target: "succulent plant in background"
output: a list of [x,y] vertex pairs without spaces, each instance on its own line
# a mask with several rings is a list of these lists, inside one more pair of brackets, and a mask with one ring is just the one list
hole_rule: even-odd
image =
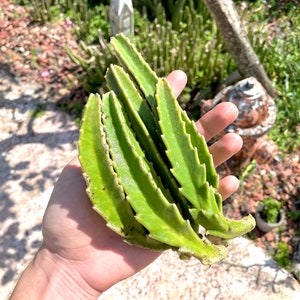
[[223,214],[221,196],[217,191],[219,180],[204,138],[198,133],[195,125],[181,108],[174,97],[166,79],[158,77],[126,37],[119,35],[110,41],[114,52],[122,66],[111,65],[106,74],[106,81],[110,91],[102,95],[90,95],[83,116],[79,142],[79,157],[87,184],[87,192],[95,209],[106,221],[108,226],[123,237],[125,241],[131,244],[156,250],[172,249],[178,251],[182,257],[194,256],[207,265],[219,262],[227,256],[227,241],[248,232],[254,228],[255,222],[252,216],[247,216],[240,220],[227,219]]
[[265,198],[265,199],[260,202],[260,203],[262,207],[261,212],[260,212],[263,218],[269,223],[277,223],[279,219],[281,207],[282,207],[282,203],[272,198]]
[[265,198],[258,204],[255,215],[256,223],[257,227],[263,232],[269,232],[269,231],[282,225],[284,221],[284,215],[282,209],[282,202],[272,198]]

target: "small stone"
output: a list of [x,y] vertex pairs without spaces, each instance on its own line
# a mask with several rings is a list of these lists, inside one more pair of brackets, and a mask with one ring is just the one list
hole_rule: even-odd
[[266,233],[265,236],[266,241],[270,242],[274,240],[275,238],[275,234],[271,231],[270,231]]
[[7,52],[7,50],[8,50],[6,46],[1,46],[0,50],[2,50],[0,51],[4,53]]
[[69,92],[69,90],[65,88],[62,88],[58,90],[58,94],[62,96],[68,94]]

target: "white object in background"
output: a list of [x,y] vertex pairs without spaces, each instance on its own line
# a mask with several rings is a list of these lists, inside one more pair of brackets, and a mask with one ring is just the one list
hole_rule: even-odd
[[111,31],[111,35],[114,36],[119,33],[122,33],[126,35],[133,35],[134,31],[134,23],[133,8],[132,1],[130,0],[111,0],[110,9],[110,19]]

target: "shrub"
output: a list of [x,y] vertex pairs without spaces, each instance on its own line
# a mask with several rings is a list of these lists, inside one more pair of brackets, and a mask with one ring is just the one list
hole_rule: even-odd
[[300,33],[298,29],[300,26],[300,7],[296,5],[296,1],[280,1],[280,5],[276,0],[267,2],[258,0],[239,13],[247,20],[248,26],[252,30],[249,33],[254,49],[273,83],[278,93],[276,100],[277,112],[277,118],[276,123],[269,135],[276,143],[282,152],[295,151],[300,143],[299,125],[300,115],[300,103],[299,105],[300,91],[299,81],[300,77],[300,58],[299,47]]

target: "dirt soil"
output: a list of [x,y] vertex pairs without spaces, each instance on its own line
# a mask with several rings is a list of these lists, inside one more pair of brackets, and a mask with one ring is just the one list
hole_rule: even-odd
[[[10,0],[0,0],[0,69],[4,69],[14,77],[18,77],[22,84],[26,84],[30,82],[35,82],[42,86],[46,94],[51,96],[50,102],[54,104],[66,104],[69,111],[75,106],[76,102],[85,103],[87,95],[76,78],[76,73],[81,71],[67,56],[64,47],[68,46],[73,49],[77,48],[77,43],[72,32],[72,28],[66,23],[62,21],[48,25],[39,25],[32,22],[24,7],[14,6]],[[256,244],[272,253],[279,241],[287,244],[290,250],[290,258],[292,257],[299,234],[299,217],[294,220],[290,217],[291,213],[299,210],[300,200],[300,147],[293,153],[280,154],[269,164],[255,166],[244,179],[239,190],[223,205],[229,217],[239,218],[248,213],[254,214],[257,205],[263,198],[270,197],[282,201],[285,215],[285,221],[281,229],[265,234],[255,229],[252,235]]]

